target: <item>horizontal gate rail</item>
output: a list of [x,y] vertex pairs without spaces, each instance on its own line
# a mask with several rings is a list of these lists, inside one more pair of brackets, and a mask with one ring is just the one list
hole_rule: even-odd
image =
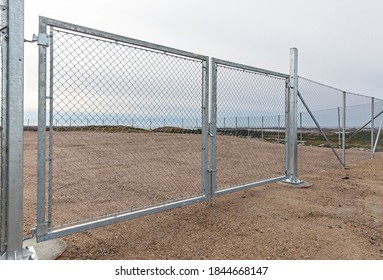
[[48,233],[43,235],[37,236],[37,242],[42,242],[44,241],[62,237],[73,234],[93,229],[129,220],[152,214],[160,213],[161,212],[172,209],[185,206],[192,204],[206,201],[206,197],[202,196],[194,198],[177,202],[168,203],[161,205],[144,209],[126,213],[110,215],[109,217],[101,218],[97,220],[84,223],[73,226],[69,226],[62,229],[54,230]]
[[168,53],[206,61],[208,60],[208,56],[201,55],[169,47],[140,40],[135,39],[111,33],[90,28],[49,18],[45,17],[40,17],[40,21],[41,25],[49,26],[85,34],[92,36],[98,37],[116,42],[124,43],[141,47],[151,49],[155,49],[164,53]]
[[273,179],[263,180],[258,182],[252,183],[247,184],[233,187],[226,189],[217,190],[215,193],[215,196],[219,196],[248,189],[261,186],[268,184],[284,181],[284,180],[288,179],[288,176],[279,176],[281,177],[271,178]]
[[232,62],[229,61],[216,58],[214,58],[214,63],[234,68],[261,74],[288,79],[289,77],[289,75],[283,73],[272,71],[265,69],[255,67],[238,63]]

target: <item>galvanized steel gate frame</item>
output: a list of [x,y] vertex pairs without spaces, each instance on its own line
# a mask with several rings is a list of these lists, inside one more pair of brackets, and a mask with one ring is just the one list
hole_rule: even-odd
[[[291,57],[293,76],[283,74],[248,66],[208,57],[121,36],[40,16],[38,41],[39,49],[39,92],[38,155],[38,179],[37,202],[37,225],[34,231],[38,242],[56,238],[91,229],[175,208],[199,202],[210,201],[213,197],[229,193],[284,180],[297,185],[302,181],[297,180],[296,157],[296,120],[296,90],[297,68],[297,49],[291,49]],[[48,28],[58,28],[78,33],[124,43],[145,48],[203,61],[203,92],[201,96],[202,104],[201,117],[202,121],[201,158],[202,171],[201,178],[202,195],[193,198],[176,201],[125,213],[112,215],[108,217],[57,229],[52,229],[52,174],[53,156],[52,145],[47,146],[46,130],[49,126],[49,141],[53,140],[53,125],[51,121],[47,126],[46,120],[47,112],[47,99],[52,104],[52,90],[47,87],[48,60],[47,51],[51,38],[48,32]],[[217,160],[216,156],[217,142],[216,138],[217,96],[217,85],[216,68],[218,64],[239,68],[245,70],[286,79],[286,140],[286,165],[285,175],[244,185],[240,185],[221,190],[216,189]],[[211,92],[209,88],[209,71],[212,78]],[[46,154],[47,147],[50,147],[48,158]],[[51,112],[49,112],[50,118],[52,120]],[[48,187],[46,183],[48,178]],[[48,169],[46,165],[48,161]]]

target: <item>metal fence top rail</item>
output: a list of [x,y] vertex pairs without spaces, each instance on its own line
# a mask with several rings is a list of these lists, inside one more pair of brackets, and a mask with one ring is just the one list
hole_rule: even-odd
[[41,16],[39,18],[40,24],[49,26],[57,28],[65,29],[70,31],[90,35],[90,36],[101,37],[115,42],[119,42],[141,47],[149,49],[155,49],[165,53],[168,53],[180,56],[182,56],[194,59],[207,61],[209,57],[173,48],[152,43],[123,36],[111,33],[90,28],[78,25],[57,20]]
[[220,59],[214,58],[212,58],[212,63],[220,64],[226,66],[242,70],[264,74],[268,76],[275,76],[273,77],[288,79],[289,77],[289,75],[264,69],[260,68],[258,68],[242,64],[232,62]]

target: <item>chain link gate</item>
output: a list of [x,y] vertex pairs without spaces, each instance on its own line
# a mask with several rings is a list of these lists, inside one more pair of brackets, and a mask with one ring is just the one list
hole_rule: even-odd
[[38,212],[36,233],[38,242],[172,208],[208,199],[207,155],[208,135],[208,57],[198,55],[46,18],[41,17],[38,39],[40,57],[39,90],[39,113]]
[[212,186],[214,195],[220,195],[287,179],[286,142],[289,141],[286,130],[289,109],[287,103],[289,91],[288,86],[289,76],[284,74],[212,58],[212,65],[213,87],[212,94],[212,148],[211,154],[212,170]]
[[[292,76],[212,58],[210,65],[208,57],[194,54],[51,19],[40,16],[40,28],[37,40],[39,47],[39,92],[37,226],[35,232],[38,242],[202,201],[209,201],[215,196],[284,180],[295,185],[301,182],[296,176],[296,157],[293,145],[296,137],[295,98],[291,97],[294,87],[289,81],[296,76],[297,49],[291,49],[294,76]],[[212,76],[212,90],[209,92],[209,69]]]

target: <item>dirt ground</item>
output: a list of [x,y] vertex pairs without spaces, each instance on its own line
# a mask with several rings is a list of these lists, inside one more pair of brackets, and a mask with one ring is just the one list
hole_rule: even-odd
[[[368,154],[350,150],[348,170],[342,170],[328,148],[299,147],[299,178],[314,184],[309,188],[298,188],[285,186],[278,184],[271,184],[215,198],[213,204],[200,203],[69,236],[62,238],[67,244],[67,249],[59,259],[246,259],[370,259],[383,260],[383,155],[378,153],[373,160],[368,159]],[[96,162],[88,168],[79,170],[80,178],[75,175],[76,168],[69,170],[68,176],[75,178],[63,185],[57,185],[53,201],[56,209],[52,214],[69,221],[85,209],[111,208],[112,195],[103,200],[97,200],[100,190],[91,199],[96,200],[95,206],[82,208],[81,203],[85,204],[81,195],[89,193],[89,189],[74,192],[74,187],[82,189],[88,184],[80,181],[91,177],[105,169],[110,170]],[[35,225],[36,193],[36,135],[30,131],[25,138],[25,217],[25,232]],[[185,152],[179,151],[169,159],[153,166],[153,171],[175,160],[179,168],[189,168],[186,162],[192,162],[192,167],[198,171],[199,157],[198,143],[193,140],[188,144],[194,150]],[[252,162],[256,158],[263,161],[270,174],[278,173],[281,167],[273,169],[273,162],[279,160],[279,156],[259,155],[267,150],[263,148],[251,156],[245,155]],[[225,158],[225,150],[221,147],[221,165],[226,164],[221,175],[222,182],[230,182],[230,158],[243,154],[243,148]],[[147,193],[129,190],[125,193],[118,182],[112,181],[109,191],[121,191],[125,195],[129,194],[148,199]],[[106,152],[100,147],[106,147],[101,142],[93,152],[87,150],[80,158],[89,162],[89,157],[100,158],[98,154]],[[146,183],[159,188],[165,183],[150,172]],[[71,153],[75,154],[85,147],[77,140],[73,151],[63,146],[63,153],[67,156]],[[156,145],[146,157],[161,149],[162,138],[151,138],[151,146]],[[189,177],[192,191],[185,196],[200,192],[197,187],[199,182]],[[233,164],[233,170],[238,173],[240,160]],[[229,144],[222,139],[217,142],[222,147]],[[238,139],[237,147],[241,147],[246,139]],[[105,176],[102,182],[107,184],[112,178]],[[244,162],[244,169],[249,171],[249,162]],[[55,144],[70,142],[71,137]],[[123,165],[124,169],[133,159],[129,159]],[[133,186],[138,182],[133,179],[128,183]],[[116,143],[121,142],[118,135],[114,137]],[[134,174],[140,169],[135,163]],[[257,169],[262,169],[262,165],[257,161]],[[169,197],[173,199],[175,194],[168,192]],[[180,135],[178,140],[185,141],[184,136]],[[254,176],[263,176],[258,170]],[[124,174],[120,180],[127,180]],[[90,169],[97,172],[88,174]],[[121,157],[117,161],[121,166]],[[179,184],[178,178],[172,178]],[[169,173],[170,178],[176,173]],[[145,176],[139,172],[138,177]],[[123,201],[117,199],[119,205]],[[80,199],[75,200],[71,195]],[[117,153],[112,157],[118,157]],[[68,189],[65,193],[62,189]]]

